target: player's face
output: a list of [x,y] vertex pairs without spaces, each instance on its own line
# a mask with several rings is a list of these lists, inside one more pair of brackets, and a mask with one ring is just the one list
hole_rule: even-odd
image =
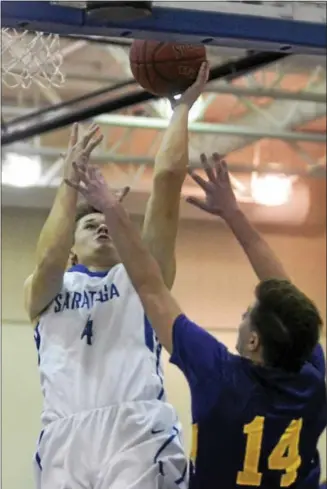
[[247,311],[243,314],[241,323],[240,324],[238,332],[238,337],[236,347],[236,349],[241,356],[252,359],[257,354],[259,347],[259,339],[257,333],[253,329],[251,322],[251,311],[256,305],[254,304],[253,306],[249,307]]
[[118,255],[108,231],[105,221],[104,215],[100,213],[93,213],[85,216],[80,219],[77,225],[75,233],[74,252],[78,258],[78,262],[88,266],[95,265],[99,262],[99,258],[108,259],[108,265],[112,265],[112,262],[119,261]]

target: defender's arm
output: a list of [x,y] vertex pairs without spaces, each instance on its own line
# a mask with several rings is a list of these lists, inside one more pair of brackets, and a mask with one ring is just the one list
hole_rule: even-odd
[[107,224],[116,247],[133,285],[139,296],[144,308],[145,313],[156,333],[160,342],[172,356],[171,360],[183,371],[191,386],[194,385],[194,379],[199,383],[206,379],[213,372],[228,371],[230,356],[226,347],[207,332],[189,320],[182,312],[180,307],[164,283],[158,265],[142,241],[138,232],[132,223],[123,207],[118,202],[112,202],[104,211]]
[[[36,250],[36,265],[32,274],[26,281],[24,285],[24,293],[25,307],[30,318],[33,322],[53,299],[60,289],[67,264],[70,250],[73,244],[73,238],[75,223],[75,215],[77,200],[77,191],[63,183],[59,188],[52,208],[39,237]],[[88,158],[92,150],[101,140],[100,136],[93,138],[98,130],[98,126],[92,126],[82,139],[78,143],[78,125],[73,126],[68,152],[65,158],[64,167],[65,178],[74,178],[74,172],[71,163],[81,154]]]
[[155,330],[158,336],[160,342],[170,353],[172,350],[172,331],[173,325],[176,319],[182,312],[164,282],[158,264],[142,241],[141,237],[135,227],[131,222],[123,207],[118,203],[116,203],[104,210],[104,213],[109,230],[116,247],[133,285],[141,300],[147,317]]
[[230,228],[245,252],[256,274],[260,281],[273,278],[290,280],[283,267],[281,262],[264,239],[254,228],[240,209],[235,196],[230,179],[226,162],[217,153],[213,153],[210,163],[207,159],[205,155],[201,155],[201,162],[207,177],[207,180],[191,171],[191,175],[194,180],[203,190],[205,194],[205,201],[195,197],[191,197],[187,199],[189,203],[207,212],[220,217],[224,219],[226,223]]
[[290,280],[290,278],[284,269],[282,263],[266,241],[255,229],[251,224],[242,211],[238,209],[226,218],[226,222],[232,231],[234,235],[242,247],[250,262],[255,273],[260,281],[262,281],[273,278],[284,280]]

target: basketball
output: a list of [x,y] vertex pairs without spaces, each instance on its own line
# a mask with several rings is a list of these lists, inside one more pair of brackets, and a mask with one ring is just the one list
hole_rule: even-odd
[[200,45],[179,44],[147,40],[134,40],[130,50],[130,62],[131,70],[135,79],[143,89],[153,94],[165,97],[169,97],[183,92],[195,81],[201,64],[206,60],[206,51],[204,46]]

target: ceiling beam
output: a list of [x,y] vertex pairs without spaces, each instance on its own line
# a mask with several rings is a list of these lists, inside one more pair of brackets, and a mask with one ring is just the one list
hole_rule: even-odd
[[326,93],[318,93],[312,90],[295,91],[275,89],[271,89],[259,86],[254,88],[250,87],[241,87],[230,84],[222,84],[220,85],[208,87],[207,92],[219,94],[229,94],[238,96],[260,98],[269,98],[277,100],[285,100],[304,101],[320,103],[326,103]]
[[[265,138],[282,140],[287,141],[303,141],[326,144],[326,134],[318,132],[305,132],[277,130],[267,130],[260,127],[246,126],[241,126],[237,124],[221,124],[201,122],[193,122],[189,124],[189,131],[194,134],[211,135],[227,135],[248,138]],[[152,129],[160,131],[164,131],[168,127],[169,123],[168,119],[149,117],[134,116],[115,114],[107,114],[96,117],[94,121],[101,125],[112,127],[118,127],[140,129]],[[12,114],[21,109],[6,107],[2,108],[3,114]]]
[[[89,106],[73,110],[72,108],[64,110],[61,103],[59,111],[57,106],[50,107],[48,110],[44,110],[32,114],[23,121],[14,120],[7,124],[1,133],[1,142],[3,146],[20,140],[29,138],[39,134],[64,127],[73,123],[93,118],[101,114],[113,112],[135,105],[159,98],[147,92],[139,90],[128,94],[107,102],[102,101]],[[284,53],[273,53],[257,52],[249,56],[212,68],[210,72],[209,80],[222,79],[230,81],[240,77],[247,73],[260,69],[270,64],[285,58],[288,55]],[[93,94],[89,94],[91,99]]]
[[[242,136],[231,138],[215,138],[209,135],[205,136],[202,140],[203,147],[209,152],[215,151],[221,154],[227,155],[233,152],[237,151],[261,138],[274,138],[273,134],[276,132],[286,135],[286,137],[280,137],[281,140],[295,141],[292,136],[288,137],[291,134],[299,134],[292,130],[325,116],[326,116],[326,104],[316,103],[318,102],[300,101],[296,102],[283,100],[276,100],[266,107],[260,107],[250,102],[246,103],[252,109],[233,122],[235,129],[235,136],[237,131],[236,127],[242,128],[247,127],[252,129],[260,128],[259,132],[266,135],[264,136],[255,135],[252,139],[246,136]],[[326,93],[326,86],[325,81],[315,84],[314,88],[317,94],[322,94]],[[320,133],[316,141],[326,145],[326,136],[325,131]],[[309,133],[317,137],[318,133]]]
[[[262,129],[261,126],[230,124],[222,124],[199,122],[193,122],[189,124],[189,131],[192,133],[218,135],[225,135],[240,136],[246,138],[265,138],[292,141],[305,141],[326,144],[326,137],[325,133],[288,131],[272,129]],[[168,127],[170,121],[165,119],[148,117],[141,117],[113,114],[105,114],[94,118],[97,123],[109,126],[116,126],[130,128],[164,130]],[[220,154],[228,154],[224,152]]]
[[[242,173],[242,174],[255,172],[260,173],[280,173],[282,172],[288,175],[311,176],[318,178],[326,178],[324,173],[315,174],[311,175],[311,173],[303,169],[293,169],[286,167],[282,169],[278,166],[267,164],[263,166],[258,166],[254,164],[242,163],[230,163],[228,166],[229,170],[234,173]],[[96,162],[99,164],[107,164],[114,163],[120,165],[128,165],[132,164],[139,165],[144,165],[150,167],[154,167],[154,158],[143,156],[138,157],[120,154],[113,154],[109,152],[100,151],[92,156],[92,161]],[[33,147],[32,145],[17,144],[6,147],[3,153],[3,157],[5,157],[6,152],[14,153],[26,156],[40,156],[51,161],[56,161],[61,155],[65,153],[65,148],[41,147]],[[202,167],[199,161],[191,161],[190,164],[193,168],[202,168]]]

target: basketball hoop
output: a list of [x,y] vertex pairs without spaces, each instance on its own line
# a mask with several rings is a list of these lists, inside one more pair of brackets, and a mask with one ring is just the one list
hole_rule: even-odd
[[1,33],[2,81],[8,88],[15,88],[19,87],[27,89],[34,83],[47,87],[61,87],[66,79],[60,70],[63,60],[60,50],[59,35],[40,32],[23,31],[19,31],[9,28],[3,28]]

